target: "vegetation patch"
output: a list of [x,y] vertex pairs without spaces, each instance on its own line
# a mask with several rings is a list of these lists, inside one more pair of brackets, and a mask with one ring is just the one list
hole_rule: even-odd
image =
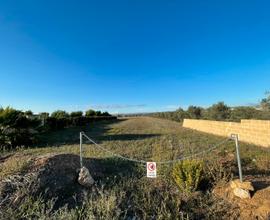
[[203,165],[203,161],[193,160],[184,160],[174,166],[172,172],[172,176],[175,182],[178,186],[182,192],[190,193],[195,191],[196,190],[197,190],[199,184],[202,178]]
[[[69,127],[59,130],[49,131],[41,134],[39,138],[40,142],[33,148],[21,148],[11,151],[0,159],[1,166],[0,207],[1,217],[8,220],[12,217],[19,219],[177,219],[215,219],[218,215],[219,219],[238,219],[240,214],[239,208],[234,204],[212,194],[212,190],[226,185],[230,179],[238,176],[234,142],[230,141],[224,142],[223,138],[182,128],[179,123],[167,120],[146,117],[109,121],[100,121],[87,126],[80,127]],[[140,164],[114,157],[107,152],[103,152],[99,147],[84,140],[83,145],[83,165],[87,167],[95,181],[94,187],[88,189],[76,183],[80,166],[79,153],[79,134],[81,130],[108,150],[126,157],[139,159],[147,161],[160,161],[175,160],[187,156],[191,156],[208,149],[218,143],[223,143],[216,149],[176,164],[158,164],[157,169],[158,177],[154,179],[147,178],[145,164]],[[243,143],[240,144],[243,172],[245,178],[261,177],[263,183],[270,178],[268,172],[264,169],[269,153],[266,149]],[[174,181],[180,177],[179,185]],[[177,178],[172,177],[175,171]]]

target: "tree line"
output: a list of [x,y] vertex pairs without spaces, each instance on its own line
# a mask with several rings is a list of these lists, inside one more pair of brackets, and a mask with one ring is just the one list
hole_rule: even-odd
[[0,111],[0,150],[13,148],[21,146],[29,146],[35,143],[37,135],[43,132],[54,130],[62,129],[67,127],[78,126],[84,126],[92,122],[100,120],[112,120],[117,118],[106,112],[96,111],[92,109],[88,110],[84,113],[81,111],[77,111],[69,113],[62,110],[58,110],[51,113],[43,112],[39,114],[35,114],[31,111],[22,111],[14,109],[10,107],[2,108],[1,106]]
[[220,121],[231,121],[238,122],[242,119],[255,119],[270,120],[270,95],[267,91],[266,98],[263,98],[258,105],[254,106],[246,106],[230,107],[223,102],[219,102],[207,108],[205,108],[198,106],[192,106],[194,105],[189,106],[187,110],[180,108],[175,111],[152,113],[148,114],[148,115],[182,122],[184,118],[197,119],[215,120]]

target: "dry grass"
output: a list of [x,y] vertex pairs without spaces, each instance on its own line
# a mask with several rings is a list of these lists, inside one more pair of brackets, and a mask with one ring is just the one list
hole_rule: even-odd
[[[229,180],[233,175],[237,175],[236,161],[234,155],[234,141],[228,141],[215,150],[204,154],[199,157],[205,163],[202,183],[198,186],[202,193],[186,198],[179,192],[171,177],[172,165],[158,165],[158,178],[154,180],[145,178],[145,167],[136,165],[135,169],[130,169],[129,165],[113,158],[104,161],[105,170],[104,177],[97,179],[97,192],[87,196],[84,204],[74,209],[61,208],[52,212],[45,212],[37,208],[39,204],[45,204],[49,207],[52,201],[28,197],[23,207],[18,207],[18,218],[24,210],[30,215],[52,219],[84,219],[129,218],[134,217],[138,219],[196,219],[209,218],[214,219],[219,215],[228,218],[238,214],[228,204],[212,197],[210,192],[212,186]],[[140,118],[132,118],[111,122],[97,122],[89,127],[71,128],[44,134],[40,137],[40,141],[36,147],[27,149],[18,149],[14,155],[1,164],[0,171],[0,179],[12,174],[18,173],[27,168],[30,158],[49,153],[67,153],[79,155],[79,132],[84,131],[90,137],[109,150],[127,157],[145,160],[162,161],[175,159],[202,151],[224,140],[224,138],[206,134],[183,128],[180,123],[154,118],[144,117]],[[270,175],[266,169],[269,165],[269,150],[240,142],[241,154],[243,162],[243,174]],[[85,140],[83,146],[85,158],[106,158],[111,156]],[[8,217],[14,210],[10,208],[3,213]]]
[[24,171],[30,163],[30,158],[32,158],[28,155],[24,155],[19,153],[9,157],[6,160],[6,161],[1,164],[0,165],[0,181],[6,177],[12,174],[20,173]]

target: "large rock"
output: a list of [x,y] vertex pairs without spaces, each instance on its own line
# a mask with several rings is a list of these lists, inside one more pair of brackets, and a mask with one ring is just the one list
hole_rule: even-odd
[[[249,191],[235,186],[240,182],[236,181],[227,185],[218,186],[214,188],[213,193],[217,196],[226,200],[239,207],[240,211],[240,219],[254,219],[263,220],[270,219],[270,176],[263,176],[261,177],[253,177],[252,184],[255,189],[251,198],[249,198]],[[251,187],[244,184],[244,187],[251,189]],[[243,187],[240,183],[240,185]]]
[[233,194],[238,197],[242,199],[250,199],[251,197],[249,191],[248,191],[244,189],[238,188],[234,188],[233,190]]
[[236,180],[234,180],[230,182],[230,187],[233,189],[238,188],[248,191],[254,191],[254,188],[251,182],[248,181],[242,182],[238,179]]
[[86,187],[90,187],[94,184],[94,180],[90,174],[89,170],[85,167],[83,167],[80,169],[78,181],[81,185]]

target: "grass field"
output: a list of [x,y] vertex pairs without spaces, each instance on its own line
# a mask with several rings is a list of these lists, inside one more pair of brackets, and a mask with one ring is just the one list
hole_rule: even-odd
[[[99,166],[102,166],[102,175],[93,176],[96,181],[95,192],[88,192],[83,202],[78,204],[71,208],[64,206],[54,209],[54,200],[47,200],[42,196],[34,197],[29,194],[23,199],[24,203],[15,209],[11,206],[1,208],[2,215],[6,218],[13,216],[18,218],[69,219],[192,219],[203,219],[238,218],[238,210],[225,201],[214,197],[211,193],[212,188],[219,184],[223,184],[232,178],[237,176],[237,168],[235,158],[235,146],[232,140],[226,141],[215,149],[193,158],[204,162],[203,174],[197,191],[187,195],[180,190],[172,179],[171,172],[174,164],[161,164],[157,166],[158,174],[157,179],[147,179],[144,165],[118,159],[103,151],[93,144],[88,143],[84,138],[83,149],[83,154],[86,165],[90,158],[100,159]],[[20,149],[14,152],[3,152],[0,170],[0,181],[11,175],[23,173],[31,166],[31,158],[51,153],[56,154],[61,153],[79,155],[79,132],[83,131],[101,145],[112,152],[131,158],[148,161],[166,161],[192,155],[206,150],[223,142],[225,138],[202,133],[183,128],[180,123],[154,118],[141,117],[137,118],[126,118],[110,122],[97,122],[87,127],[68,128],[58,131],[43,134],[39,137],[39,141],[34,148]],[[240,148],[244,177],[257,176],[269,176],[270,162],[270,154],[268,149],[240,142]]]

